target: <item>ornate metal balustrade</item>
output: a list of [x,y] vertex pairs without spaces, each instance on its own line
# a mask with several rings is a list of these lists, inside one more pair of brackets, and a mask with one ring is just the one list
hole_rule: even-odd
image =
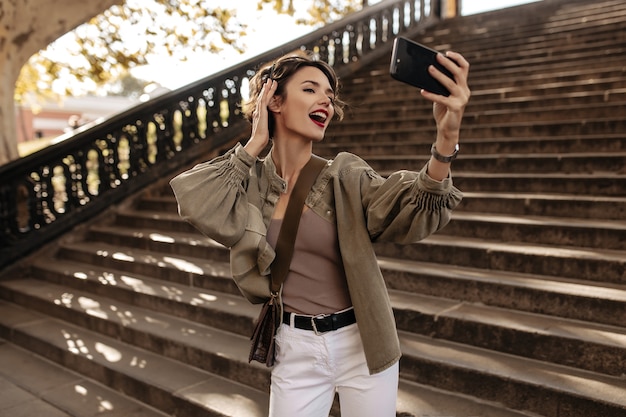
[[247,82],[261,63],[268,62],[287,52],[302,49],[312,50],[323,60],[334,66],[341,77],[389,52],[394,36],[414,33],[438,19],[441,0],[386,0],[252,59],[145,103],[78,133],[69,139],[28,156],[0,167],[0,269],[153,181],[170,175],[176,168],[209,151],[241,138],[250,127],[240,115],[239,105],[245,96]]

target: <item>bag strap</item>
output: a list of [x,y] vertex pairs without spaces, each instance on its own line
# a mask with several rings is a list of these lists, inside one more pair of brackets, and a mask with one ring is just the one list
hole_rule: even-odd
[[306,198],[312,186],[323,167],[327,164],[326,160],[313,154],[310,160],[309,160],[300,173],[293,190],[288,203],[276,245],[276,256],[271,266],[271,275],[270,290],[274,295],[278,292],[288,273],[294,249],[294,246],[300,219],[302,215],[302,209]]

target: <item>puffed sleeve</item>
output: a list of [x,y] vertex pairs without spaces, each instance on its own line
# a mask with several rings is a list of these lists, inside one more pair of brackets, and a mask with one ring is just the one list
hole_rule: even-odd
[[210,161],[199,164],[173,178],[170,183],[178,203],[179,215],[204,234],[229,248],[238,241],[243,234],[248,216],[248,202],[246,192],[246,184],[250,177],[250,169],[257,159],[249,155],[239,143],[225,154]]
[[367,227],[372,241],[387,241],[406,244],[419,241],[441,229],[450,221],[452,211],[460,202],[463,196],[461,192],[453,186],[451,176],[439,182],[427,175],[427,165],[419,172],[403,170],[392,173],[389,177],[384,178],[368,167],[361,173],[360,184],[361,196],[366,217]]

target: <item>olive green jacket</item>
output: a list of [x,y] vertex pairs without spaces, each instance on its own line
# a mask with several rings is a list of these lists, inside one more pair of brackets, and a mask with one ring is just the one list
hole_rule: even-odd
[[[450,221],[451,211],[462,200],[462,193],[452,185],[451,177],[438,182],[427,175],[425,166],[420,172],[398,171],[385,178],[378,174],[362,159],[350,153],[339,153],[321,172],[307,197],[305,204],[326,220],[337,225],[339,244],[351,299],[354,307],[369,369],[372,374],[383,371],[399,360],[401,353],[394,318],[385,283],[374,252],[373,243],[385,241],[407,244],[419,241],[444,227]],[[210,161],[202,163],[172,179],[170,183],[178,201],[180,215],[204,234],[231,249],[231,268],[234,277],[242,292],[251,302],[261,302],[269,293],[266,279],[259,287],[260,277],[267,276],[275,253],[265,239],[265,234],[280,194],[288,186],[278,173],[270,155],[262,159],[252,157],[239,144],[225,154]]]

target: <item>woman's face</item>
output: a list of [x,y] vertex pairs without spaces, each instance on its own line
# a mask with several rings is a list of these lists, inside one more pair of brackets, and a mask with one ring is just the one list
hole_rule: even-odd
[[279,138],[283,136],[288,137],[298,137],[309,140],[320,141],[324,138],[325,131],[334,115],[334,92],[327,78],[322,71],[317,68],[309,66],[304,66],[299,69],[290,77],[285,86],[284,95],[278,101],[276,107],[272,108],[276,123],[275,136]]

